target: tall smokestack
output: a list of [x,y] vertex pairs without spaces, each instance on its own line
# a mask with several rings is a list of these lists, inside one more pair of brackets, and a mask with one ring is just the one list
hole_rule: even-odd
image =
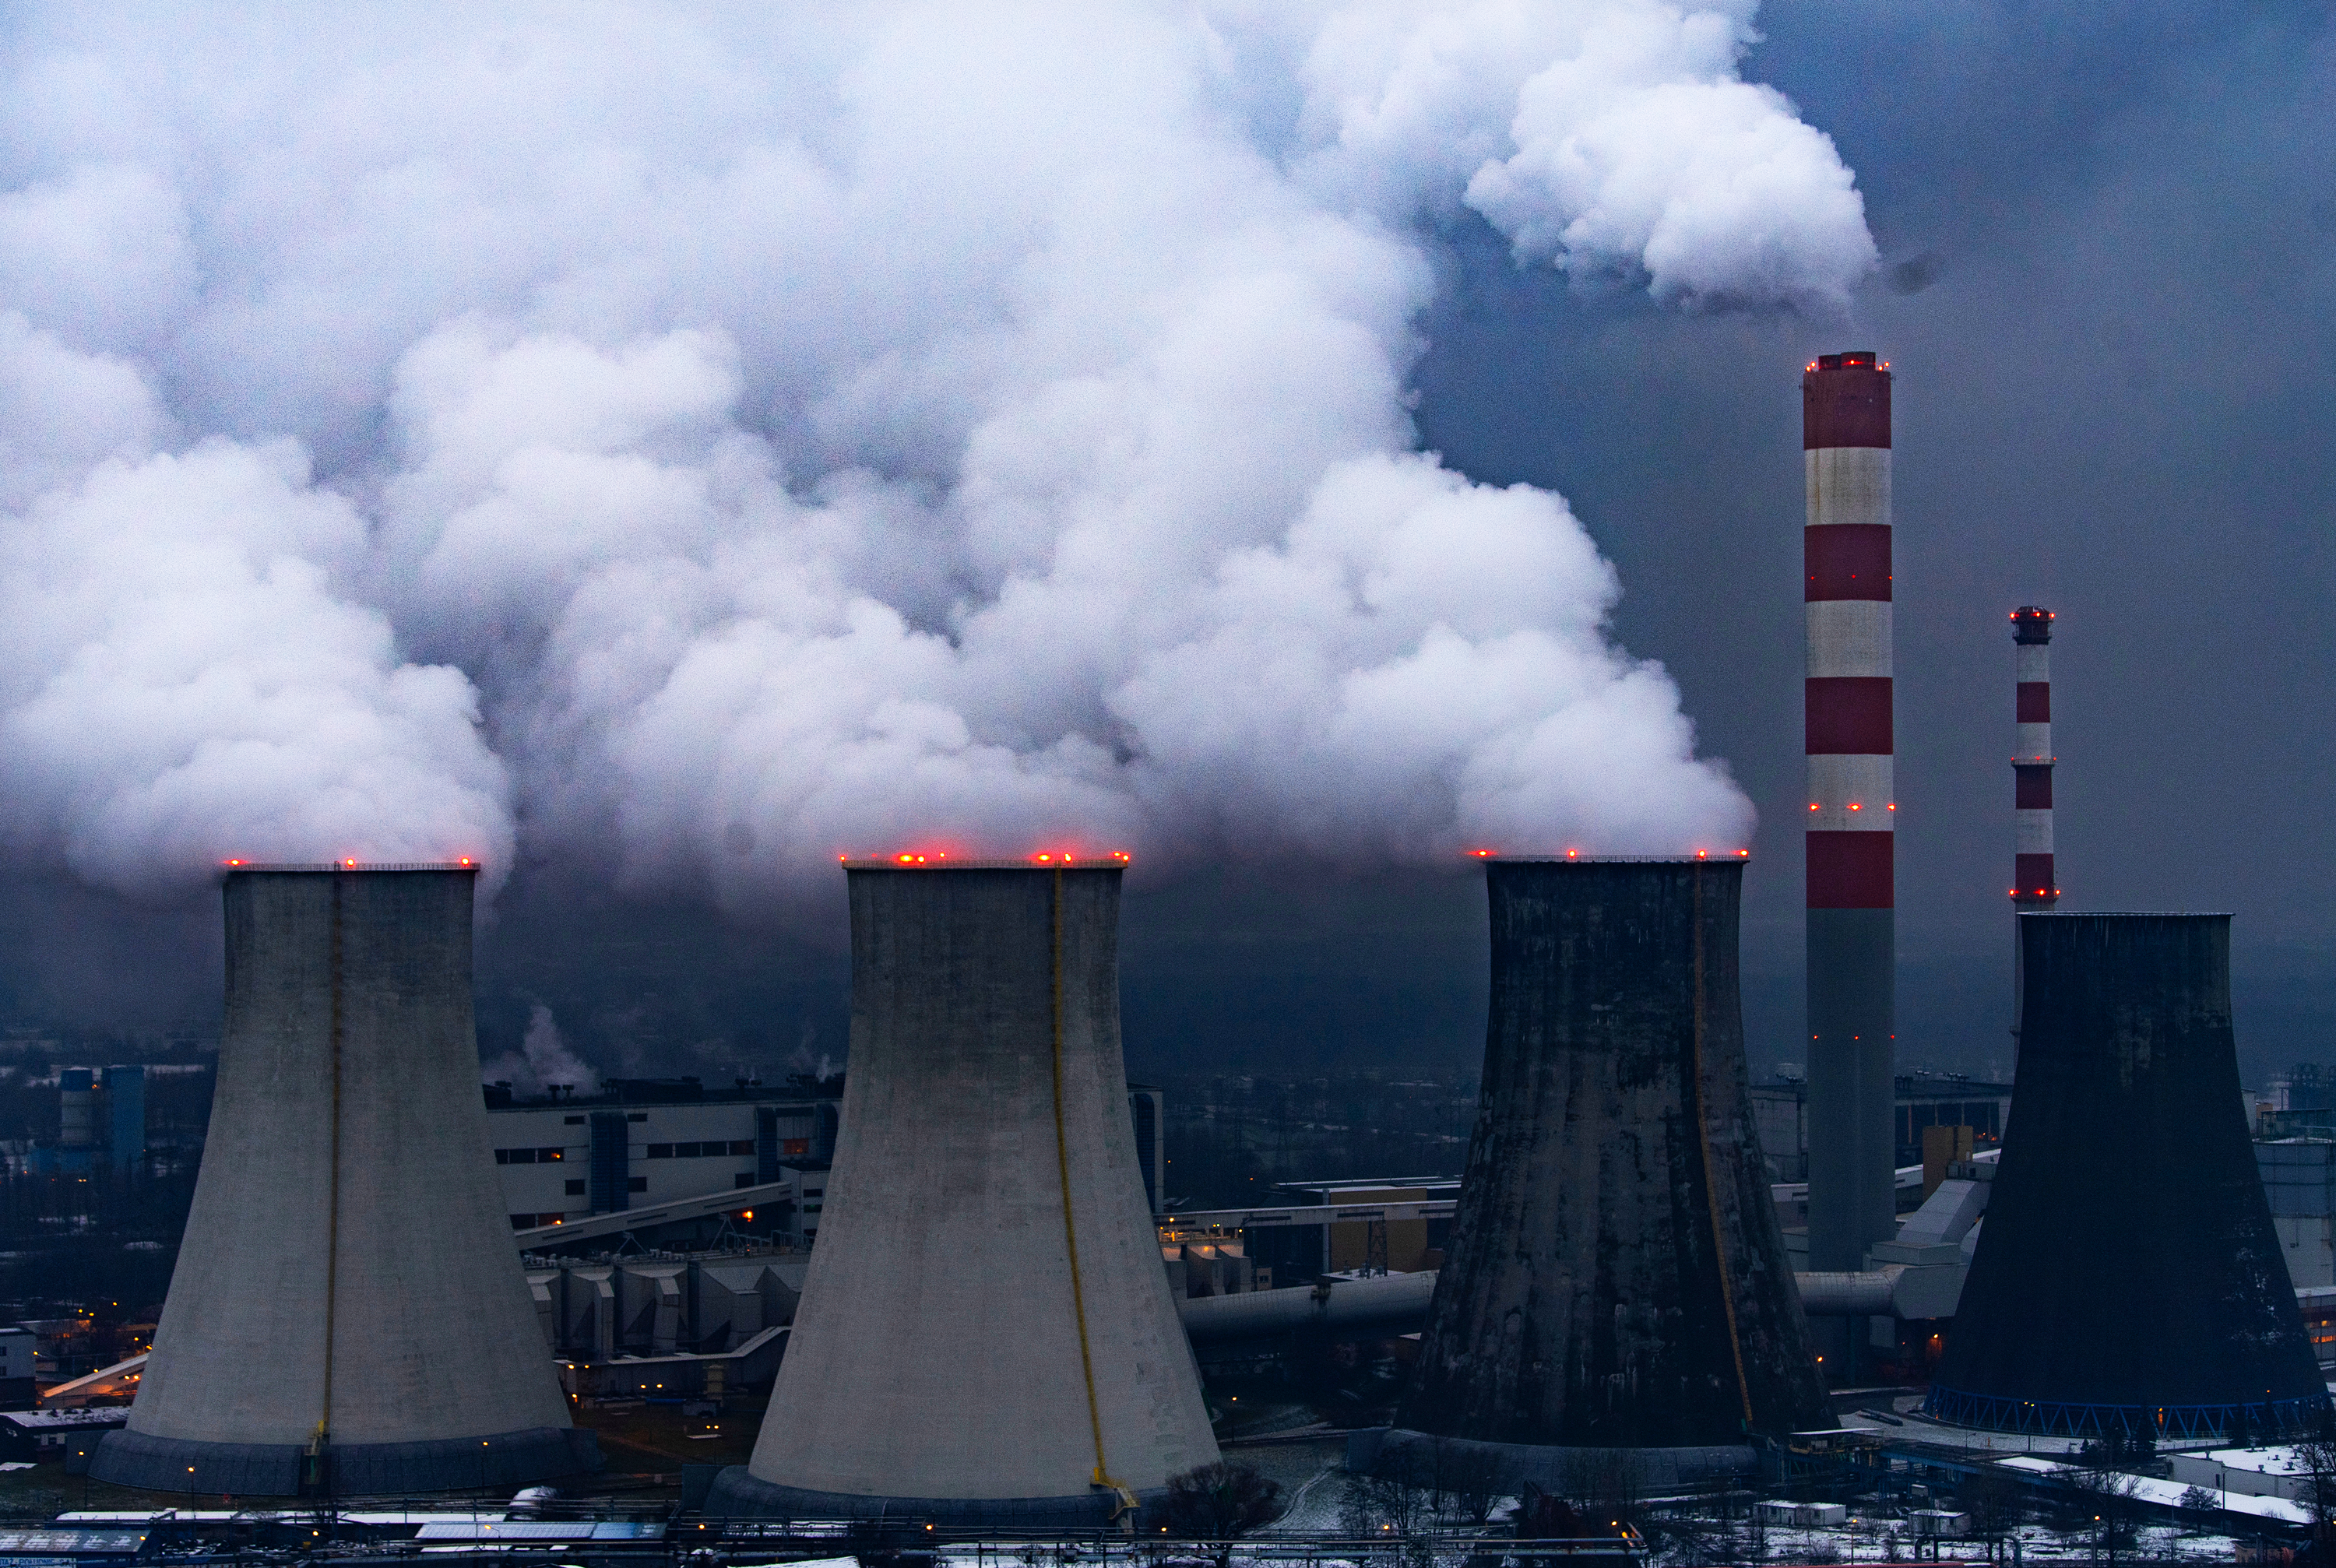
[[2016,744],[2014,755],[2016,825],[2014,876],[2010,894],[2015,909],[2015,1003],[2011,1032],[2017,1050],[2024,987],[2021,945],[2017,937],[2019,914],[2050,910],[2059,898],[2054,862],[2052,783],[2055,763],[2050,733],[2049,645],[2054,613],[2041,607],[2025,606],[2011,612],[2016,687]]
[[1742,1446],[1747,1435],[1832,1425],[1751,1122],[1737,974],[1741,862],[1611,862],[1489,861],[1493,982],[1480,1112],[1472,1135],[1455,1225],[1397,1427],[1395,1454],[1430,1439],[1494,1444],[1514,1481],[1562,1485],[1551,1450]]
[[2330,1402],[2300,1314],[2242,1112],[2229,992],[2229,916],[2215,914],[2034,914],[2019,917],[2027,984],[2011,1123],[1973,1260],[1925,1408],[1954,1425],[2081,1437],[2117,1431],[2167,1438],[2312,1431]]
[[1870,351],[1823,355],[1804,375],[1806,634],[1805,735],[1809,800],[1806,836],[1809,1143],[1809,1269],[1824,1271],[1861,1270],[1869,1246],[1894,1235],[1894,914],[1891,446],[1891,375]]
[[163,1314],[127,1429],[107,1435],[90,1466],[93,1478],[150,1490],[250,1495],[373,1495],[524,1485],[598,1467],[595,1440],[572,1427],[511,1236],[480,1091],[472,991],[472,868],[248,869],[225,880],[226,1007],[216,1097],[198,1185]]
[[1117,863],[911,866],[882,862],[849,865],[853,1012],[845,1101],[823,1220],[786,1353],[750,1465],[724,1471],[706,1507],[709,1514],[908,1518],[1037,1527],[1103,1523],[1181,1471],[1218,1459],[1194,1366],[1162,1267],[1134,1144],[1121,1045],[1115,944],[1122,873]]

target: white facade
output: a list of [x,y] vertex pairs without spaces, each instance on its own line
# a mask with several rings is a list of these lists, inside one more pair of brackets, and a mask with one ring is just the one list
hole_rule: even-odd
[[[821,1113],[825,1106],[832,1122],[834,1101],[740,1097],[683,1103],[571,1102],[491,1109],[487,1117],[506,1212],[514,1229],[580,1219],[599,1213],[696,1196],[789,1177],[780,1162],[811,1160],[825,1151]],[[591,1180],[594,1114],[624,1115],[623,1203],[595,1203]]]
[[2217,1449],[2203,1453],[2176,1453],[2170,1456],[2170,1480],[2179,1485],[2234,1495],[2273,1496],[2297,1502],[2307,1500],[2312,1484],[2309,1467],[2292,1447]]

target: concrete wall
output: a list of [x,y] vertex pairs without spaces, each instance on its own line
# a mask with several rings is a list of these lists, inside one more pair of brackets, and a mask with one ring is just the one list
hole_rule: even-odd
[[[1020,869],[852,870],[850,876],[853,976],[851,1068],[824,1222],[750,1474],[776,1487],[860,1497],[979,1500],[1090,1497],[1099,1426],[1106,1473],[1140,1493],[1218,1456],[1150,1222],[1134,1149],[1121,1049],[1116,958],[1118,871]],[[1066,1250],[1054,1064],[1058,1018],[1062,1074],[1059,1106],[1077,1241],[1077,1294]],[[1083,1300],[1090,1354],[1083,1360],[1076,1304]]]
[[1494,862],[1487,867],[1494,969],[1481,1112],[1472,1138],[1451,1244],[1398,1426],[1441,1437],[1513,1444],[1627,1447],[1737,1443],[1745,1431],[1799,1430],[1832,1425],[1752,1126],[1736,973],[1740,864],[1687,863]]
[[323,1422],[335,1446],[462,1440],[569,1424],[510,1236],[479,1091],[471,988],[472,872],[239,872],[226,882],[227,1004],[215,1111],[184,1242],[130,1427],[131,1433],[194,1444],[307,1446]]

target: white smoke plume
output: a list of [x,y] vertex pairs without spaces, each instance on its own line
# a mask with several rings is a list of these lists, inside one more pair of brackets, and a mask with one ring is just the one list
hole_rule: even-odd
[[519,1096],[530,1097],[540,1096],[555,1085],[571,1095],[588,1097],[599,1092],[599,1074],[573,1054],[558,1027],[551,1008],[533,1003],[520,1050],[501,1055],[482,1064],[482,1077],[488,1083],[509,1083]]
[[1746,842],[1749,805],[1694,744],[1670,680],[1606,636],[1615,578],[1556,494],[1474,484],[1416,449],[1405,391],[1441,227],[1489,220],[1527,263],[1685,307],[1836,308],[1874,263],[1854,182],[1826,139],[1738,71],[1751,6],[1560,0],[1547,5],[816,8],[302,9],[20,12],[0,75],[0,823],[13,852],[117,890],[165,892],[223,858],[532,858],[589,864],[628,886],[780,901],[844,853],[913,846],[1440,859],[1474,845],[1653,852]]

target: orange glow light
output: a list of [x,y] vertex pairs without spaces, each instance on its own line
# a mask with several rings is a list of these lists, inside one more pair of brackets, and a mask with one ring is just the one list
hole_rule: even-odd
[[1738,858],[1748,858],[1749,851],[1747,847],[1737,851]]
[[1850,803],[1847,809],[1854,812],[1861,809],[1861,804],[1858,803]]
[[347,869],[355,869],[357,865],[357,861],[352,857],[344,861],[344,866]]
[[243,862],[238,859],[229,859],[226,863],[231,868],[241,866]]

